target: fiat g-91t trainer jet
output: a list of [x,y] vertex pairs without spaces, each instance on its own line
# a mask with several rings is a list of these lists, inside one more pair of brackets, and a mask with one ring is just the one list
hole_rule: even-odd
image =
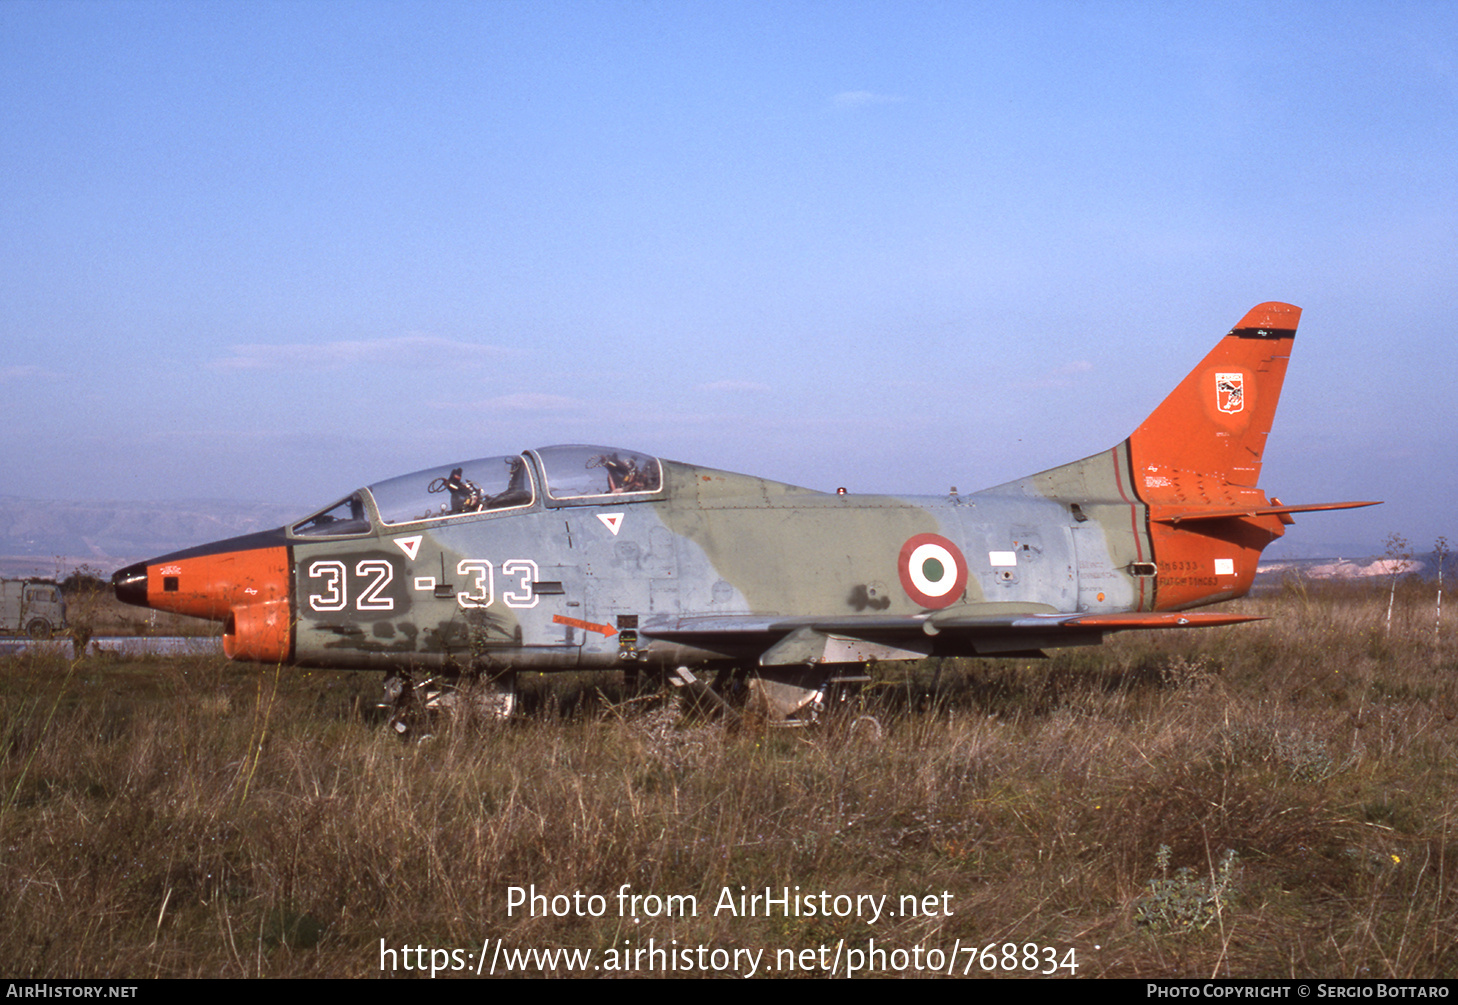
[[1093,456],[970,495],[923,498],[827,493],[602,446],[557,446],[453,464],[375,483],[287,527],[181,551],[122,569],[113,580],[123,602],[224,621],[224,649],[233,658],[309,667],[387,670],[387,692],[408,703],[412,681],[483,678],[496,684],[509,708],[514,672],[617,668],[714,682],[721,689],[741,675],[766,716],[783,721],[811,714],[830,681],[860,676],[869,662],[940,656],[1031,655],[1053,647],[1094,644],[1111,631],[1232,624],[1250,617],[1190,610],[1246,594],[1260,553],[1300,512],[1371,505],[1362,501],[1291,506],[1266,497],[1256,482],[1301,311],[1284,303],[1265,303],[1251,310],[1127,440]]

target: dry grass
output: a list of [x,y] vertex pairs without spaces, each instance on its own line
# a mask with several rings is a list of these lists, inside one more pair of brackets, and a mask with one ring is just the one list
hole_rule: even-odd
[[[1247,603],[1277,620],[1223,630],[1131,637],[1043,661],[908,666],[866,695],[882,733],[834,721],[819,731],[731,735],[647,701],[611,707],[584,677],[539,687],[524,718],[505,727],[458,721],[416,746],[398,743],[369,712],[378,678],[188,661],[18,658],[4,664],[0,759],[0,968],[26,976],[378,976],[380,943],[476,951],[487,938],[518,947],[579,947],[601,953],[629,942],[795,950],[828,945],[943,948],[1015,941],[1077,950],[1078,976],[1458,977],[1458,898],[1453,817],[1458,801],[1458,650],[1434,642],[1428,594],[1409,593],[1389,636],[1383,629],[1386,594],[1293,592]],[[858,919],[713,916],[722,887],[865,894],[949,894],[953,915]],[[542,894],[600,893],[609,899],[603,918],[507,916],[507,888],[534,885]],[[633,892],[697,896],[697,917],[619,918],[613,895],[626,883]]]

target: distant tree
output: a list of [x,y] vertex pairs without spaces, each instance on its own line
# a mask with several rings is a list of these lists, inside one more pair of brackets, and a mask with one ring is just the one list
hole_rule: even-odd
[[94,632],[103,601],[109,590],[109,582],[95,569],[83,563],[61,580],[61,588],[67,599],[67,613],[71,628],[73,652],[78,657],[84,654]]
[[65,577],[60,583],[63,592],[69,597],[86,597],[106,591],[109,587],[107,582],[87,567],[82,566]]

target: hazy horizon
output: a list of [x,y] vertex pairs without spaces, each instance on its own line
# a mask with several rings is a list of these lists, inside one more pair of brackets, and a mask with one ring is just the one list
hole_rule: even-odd
[[1253,304],[1281,299],[1305,310],[1260,485],[1288,503],[1383,498],[1382,508],[1300,516],[1290,538],[1379,541],[1394,530],[1425,549],[1439,533],[1458,539],[1443,505],[1458,492],[1453,454],[1458,185],[1458,9],[1439,4],[831,4],[431,3],[78,4],[13,2],[0,5],[0,332],[0,393],[8,405],[0,493],[51,500],[224,498],[319,507],[362,484],[436,464],[562,442],[601,442],[822,489],[919,494],[974,491],[1102,450],[1124,438]]

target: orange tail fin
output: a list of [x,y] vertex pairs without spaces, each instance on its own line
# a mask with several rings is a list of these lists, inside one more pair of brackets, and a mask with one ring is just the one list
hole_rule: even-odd
[[1130,437],[1131,459],[1140,495],[1148,503],[1197,504],[1237,503],[1258,481],[1266,438],[1271,429],[1301,311],[1298,307],[1270,301],[1251,309]]
[[1257,485],[1301,310],[1288,304],[1272,302],[1253,307],[1129,438],[1110,450],[1009,483],[1007,489],[1065,503],[1077,524],[1096,523],[1099,532],[1075,539],[1099,542],[1091,554],[1107,556],[1110,566],[1128,576],[1131,609],[1139,611],[1183,610],[1244,595],[1250,588],[1262,549],[1283,534],[1294,513],[1372,505],[1364,502],[1288,505],[1267,498]]
[[1135,492],[1148,505],[1149,531],[1155,563],[1160,570],[1155,593],[1155,609],[1179,609],[1244,594],[1249,588],[1262,548],[1281,535],[1289,516],[1277,514],[1256,484],[1301,311],[1292,305],[1272,302],[1253,307],[1128,439]]

